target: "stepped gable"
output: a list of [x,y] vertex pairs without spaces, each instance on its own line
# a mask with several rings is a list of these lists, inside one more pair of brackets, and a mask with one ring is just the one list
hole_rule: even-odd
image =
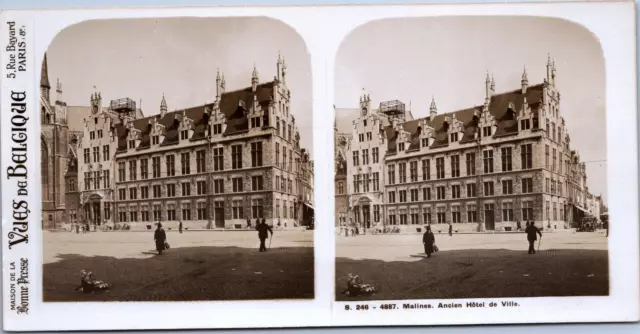
[[[407,150],[412,151],[419,150],[421,145],[419,129],[420,122],[425,121],[427,125],[435,129],[435,139],[430,148],[444,147],[448,145],[448,135],[444,128],[445,117],[455,114],[457,120],[463,122],[464,130],[464,135],[460,142],[461,144],[472,142],[477,131],[477,120],[474,116],[477,110],[478,116],[482,111],[483,107],[479,106],[448,113],[436,115],[432,122],[429,117],[421,118],[402,123],[403,129],[411,134],[411,141]],[[517,114],[521,109],[524,102],[524,97],[519,89],[504,93],[492,95],[489,112],[494,116],[497,121],[497,129],[494,136],[503,136],[517,134],[518,130]],[[534,107],[538,105],[542,97],[543,84],[527,87],[526,98],[530,107]],[[398,135],[395,129],[391,126],[387,126],[384,130],[388,140],[388,153],[393,154],[397,153],[397,144],[396,140]],[[513,110],[509,110],[510,103],[512,103]]]
[[[186,116],[194,121],[194,132],[189,140],[205,139],[209,118],[207,111],[213,110],[214,103],[210,103],[182,110],[167,112],[162,119],[159,114],[134,120],[134,127],[141,131],[141,141],[137,149],[141,150],[148,149],[151,143],[150,132],[154,120],[165,127],[164,140],[161,146],[167,146],[179,143],[179,116]],[[227,126],[223,135],[233,135],[248,131],[249,122],[246,116],[253,104],[254,94],[250,86],[240,90],[222,93],[220,103],[220,110],[226,117]],[[258,85],[256,93],[259,104],[268,116],[268,109],[274,86],[274,81]],[[118,141],[118,151],[127,151],[127,139],[128,129],[121,123],[116,126]]]

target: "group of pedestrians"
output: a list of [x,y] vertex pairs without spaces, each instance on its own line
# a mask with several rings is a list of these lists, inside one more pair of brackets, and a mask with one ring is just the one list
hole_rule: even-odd
[[84,222],[86,223],[72,223],[71,227],[70,232],[75,232],[76,234],[80,234],[82,231],[82,234],[84,234],[90,231],[90,227],[88,222]]
[[[258,237],[260,241],[259,252],[264,252],[268,251],[266,244],[266,239],[273,236],[273,231],[272,227],[266,224],[266,219],[257,219],[255,228],[258,233]],[[162,226],[161,222],[158,222],[156,230],[154,232],[154,240],[156,248],[158,255],[162,255],[163,251],[170,247],[167,240],[167,236],[165,231]],[[179,233],[182,234],[183,232],[183,224],[180,220],[178,228]],[[251,225],[250,219],[247,219],[248,229]]]

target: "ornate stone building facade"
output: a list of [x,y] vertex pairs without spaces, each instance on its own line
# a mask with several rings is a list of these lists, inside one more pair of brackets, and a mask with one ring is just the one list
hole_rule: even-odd
[[[257,69],[253,71],[249,87],[227,92],[224,76],[219,73],[216,79],[216,95],[213,102],[181,110],[169,111],[166,99],[162,98],[158,114],[140,118],[131,99],[112,100],[109,108],[104,110],[97,108],[92,116],[85,119],[85,136],[89,137],[82,145],[83,154],[89,154],[88,158],[80,161],[81,188],[88,191],[82,197],[89,220],[96,224],[123,223],[144,228],[158,221],[170,227],[182,222],[186,228],[247,228],[247,219],[265,218],[269,224],[293,226],[310,224],[313,219],[313,164],[307,152],[300,147],[300,137],[290,106],[291,93],[286,84],[286,64],[280,57],[277,63],[277,74],[272,81],[260,84]],[[100,93],[91,98],[100,106]]]
[[[375,115],[387,115],[388,126],[383,126],[381,120],[368,116],[370,100],[368,96],[361,98],[362,115],[354,123],[354,134],[349,150],[352,160],[348,160],[349,189],[351,218],[365,226],[380,224],[396,225],[441,224],[453,223],[457,230],[492,230],[515,229],[518,222],[533,220],[546,229],[563,229],[570,226],[572,212],[583,203],[582,195],[586,190],[586,175],[584,165],[570,148],[570,140],[560,110],[560,94],[556,88],[556,66],[549,58],[546,78],[541,84],[529,85],[526,69],[522,75],[520,88],[496,94],[494,80],[487,74],[485,82],[485,100],[482,105],[439,115],[436,102],[432,99],[428,117],[413,120],[404,116],[404,104],[394,101],[392,112],[379,112]],[[369,219],[370,204],[384,207],[379,215]],[[372,203],[360,203],[360,198],[368,198]],[[378,139],[373,136],[379,129],[383,133]],[[379,154],[376,158],[372,150],[375,146]]]

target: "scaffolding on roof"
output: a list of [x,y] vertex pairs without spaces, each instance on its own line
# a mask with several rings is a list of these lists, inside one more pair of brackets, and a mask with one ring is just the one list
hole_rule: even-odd
[[388,118],[390,122],[397,121],[395,122],[401,123],[406,121],[406,104],[398,100],[392,100],[390,101],[381,102],[379,108],[379,113],[383,114]]
[[136,110],[136,102],[130,98],[126,97],[128,98],[122,98],[110,101],[110,109],[117,112],[124,112],[128,113]]

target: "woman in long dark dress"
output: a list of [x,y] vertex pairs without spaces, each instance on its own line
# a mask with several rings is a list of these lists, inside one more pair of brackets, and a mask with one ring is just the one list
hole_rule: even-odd
[[431,230],[430,226],[427,226],[425,232],[423,236],[423,243],[425,252],[427,255],[427,257],[431,257],[431,254],[435,252],[434,251],[435,237]]
[[160,256],[165,248],[166,234],[163,228],[162,227],[161,223],[158,223],[158,226],[154,233],[154,238],[157,251]]

